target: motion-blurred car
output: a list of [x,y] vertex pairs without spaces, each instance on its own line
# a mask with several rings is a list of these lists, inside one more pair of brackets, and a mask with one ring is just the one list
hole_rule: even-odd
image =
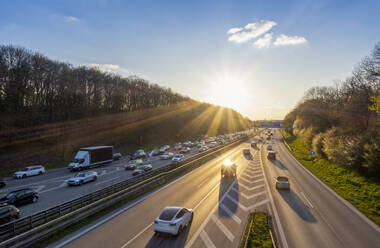
[[154,224],[154,232],[159,234],[160,233],[166,233],[174,235],[179,235],[186,226],[191,225],[193,218],[194,213],[192,209],[190,209],[179,207],[165,207],[162,211],[158,218],[155,219]]
[[41,165],[37,165],[35,166],[29,166],[20,171],[15,172],[13,176],[17,179],[21,178],[25,178],[30,176],[41,175],[45,173],[45,168]]
[[290,183],[288,178],[284,176],[278,176],[276,179],[275,184],[276,182],[276,189],[290,189]]
[[217,144],[214,140],[213,142],[211,142],[207,145],[211,148],[218,146],[217,145]]
[[267,148],[268,152],[270,150],[272,150],[272,145],[268,145]]
[[137,168],[137,167],[143,163],[142,159],[137,159],[135,160],[130,160],[125,168],[127,170],[133,170]]
[[162,160],[165,160],[173,158],[174,154],[171,152],[167,152],[163,154],[160,156],[161,161]]
[[160,150],[158,149],[153,149],[149,154],[150,157],[154,156],[158,156],[160,154]]
[[26,189],[21,189],[8,193],[7,195],[0,199],[0,206],[11,205],[20,206],[29,203],[34,203],[38,201],[39,196],[38,192],[34,190],[29,188],[24,188]]
[[267,159],[270,160],[275,160],[276,159],[276,155],[275,151],[268,151],[267,155]]
[[183,154],[191,152],[191,149],[188,147],[183,147],[179,152]]
[[176,143],[174,146],[174,150],[178,151],[179,150],[182,148],[182,144],[180,143]]
[[237,173],[237,165],[228,159],[226,159],[223,163],[221,169],[221,177],[235,177]]
[[192,147],[193,145],[194,144],[190,141],[187,141],[183,143],[183,146],[186,147]]
[[153,168],[151,164],[144,164],[146,165],[142,165],[137,168],[140,170],[142,170],[146,172],[152,170]]
[[113,159],[114,161],[119,160],[120,160],[122,156],[121,153],[117,153],[113,154]]
[[243,152],[244,155],[250,155],[250,150],[248,149],[244,149]]
[[180,162],[184,157],[184,155],[182,154],[178,154],[174,155],[174,157],[172,159],[173,162]]
[[132,159],[145,158],[146,156],[146,154],[144,150],[140,149],[136,151],[131,157]]
[[136,176],[141,175],[145,173],[145,171],[139,168],[137,169],[136,169],[132,172],[132,176]]
[[0,207],[0,224],[4,224],[13,220],[14,219],[18,219],[20,216],[20,210],[15,207],[16,206],[9,205],[8,206]]
[[0,179],[0,188],[1,188],[5,187],[7,183],[6,182],[4,179]]
[[163,154],[170,149],[170,146],[169,145],[165,145],[161,147],[160,150],[160,154]]
[[203,152],[209,149],[207,146],[203,146],[197,150],[199,151],[197,152]]
[[88,182],[95,181],[96,181],[98,176],[96,171],[88,171],[84,172],[80,172],[66,181],[69,186],[74,185],[81,185]]

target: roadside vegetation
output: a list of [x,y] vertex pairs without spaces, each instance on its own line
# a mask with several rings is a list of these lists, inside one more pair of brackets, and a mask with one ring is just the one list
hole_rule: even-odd
[[249,219],[241,242],[240,248],[272,248],[273,245],[270,233],[270,227],[268,223],[267,216],[265,213],[258,212],[254,212],[249,215]]
[[[298,104],[285,118],[282,124],[284,137],[297,159],[322,180],[343,197],[349,201],[380,226],[380,115],[380,43],[378,43],[370,55],[362,60],[353,71],[351,76],[332,87],[314,87],[307,91],[302,99]],[[316,153],[313,160],[310,155],[311,150]]]
[[40,54],[31,52],[22,48],[0,45],[0,177],[10,176],[16,170],[32,164],[42,164],[48,169],[66,166],[80,147],[101,145],[113,145],[115,151],[126,155],[140,148],[148,150],[167,144],[172,145],[177,142],[198,139],[202,134],[214,135],[234,132],[246,129],[251,126],[251,121],[234,110],[195,101],[164,88],[137,77],[123,78],[117,75],[102,72],[95,68],[83,67],[74,67],[68,64],[50,60]]

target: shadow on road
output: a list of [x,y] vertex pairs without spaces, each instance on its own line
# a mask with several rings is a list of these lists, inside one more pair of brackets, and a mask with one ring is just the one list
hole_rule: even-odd
[[[220,201],[227,190],[234,181],[236,178],[236,182],[233,187],[233,189],[234,187],[237,191],[232,194],[230,194],[238,203],[239,199],[239,190],[239,186],[237,181],[237,177],[233,177],[235,178],[221,178],[219,193],[219,201],[220,203]],[[226,201],[225,199],[222,203],[225,206],[231,211],[227,212],[225,210],[219,202],[218,210],[219,216],[226,218],[228,218],[232,216],[232,214],[235,214],[238,208],[238,205],[234,203],[226,205]]]
[[253,155],[250,153],[248,154],[244,154],[243,152],[243,156],[248,160],[253,160]]
[[274,160],[274,161],[269,162],[273,164],[280,169],[284,170],[288,170],[288,169],[282,162],[278,160]]
[[185,247],[185,244],[188,237],[191,226],[191,223],[183,229],[182,233],[177,236],[173,236],[169,234],[154,234],[151,238],[148,243],[145,247],[148,248],[164,248],[181,247]]
[[295,212],[305,221],[315,223],[313,222],[318,222],[310,211],[308,206],[304,204],[304,203],[293,190],[278,190],[278,191],[281,196],[285,201],[293,210]]

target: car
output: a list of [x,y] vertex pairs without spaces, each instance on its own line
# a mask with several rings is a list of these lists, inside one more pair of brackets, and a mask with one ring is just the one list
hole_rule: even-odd
[[17,179],[21,178],[25,178],[30,176],[41,175],[45,173],[45,168],[41,165],[36,165],[34,166],[29,166],[24,168],[23,170],[15,172],[13,176],[13,177]]
[[158,156],[160,154],[160,150],[158,149],[153,149],[149,154],[150,157],[154,156]]
[[221,169],[221,177],[236,177],[237,173],[237,166],[235,162],[234,164],[231,160],[227,159],[223,162]]
[[180,162],[184,157],[184,155],[182,154],[177,154],[173,156],[172,161],[175,162]]
[[243,149],[243,154],[246,155],[250,155],[250,149]]
[[137,167],[143,163],[142,159],[137,159],[135,160],[130,160],[125,168],[127,170],[133,170],[137,168]]
[[163,154],[160,156],[161,161],[162,160],[165,160],[173,158],[174,154],[171,152],[167,152]]
[[81,185],[88,182],[95,181],[96,181],[98,176],[96,171],[88,171],[84,172],[80,172],[66,181],[69,186],[74,185]]
[[165,145],[161,147],[160,150],[160,154],[164,154],[166,152],[170,149],[170,146],[169,145]]
[[190,141],[187,141],[183,143],[183,146],[186,147],[192,147],[193,145],[194,144]]
[[191,149],[188,147],[183,147],[179,152],[183,154],[191,152]]
[[0,224],[4,224],[13,220],[14,219],[18,219],[20,216],[20,210],[14,206],[12,205],[8,205],[6,206],[0,207]]
[[7,183],[6,182],[4,179],[0,179],[0,188],[1,188],[5,187]]
[[272,150],[272,145],[267,145],[267,149],[268,151]]
[[208,146],[211,148],[218,146],[216,145],[218,144],[214,141],[210,142]]
[[174,146],[174,150],[178,150],[177,151],[181,149],[182,148],[182,144],[180,143],[176,143]]
[[256,148],[257,147],[257,143],[256,142],[252,142],[251,145],[252,148]]
[[113,159],[114,161],[119,160],[120,160],[122,156],[121,153],[117,153],[113,154]]
[[207,150],[210,149],[206,146],[203,146],[199,148],[198,151],[198,152],[202,152]]
[[136,151],[131,157],[132,159],[145,158],[147,156],[144,150],[140,149]]
[[140,170],[142,170],[146,172],[152,170],[153,168],[151,164],[144,164],[146,165],[142,165],[137,168]]
[[165,207],[157,218],[155,219],[153,227],[154,228],[154,232],[158,234],[163,233],[171,234],[176,236],[180,234],[185,227],[191,225],[193,218],[194,214],[193,210],[181,207]]
[[2,206],[9,205],[20,206],[29,203],[34,203],[38,201],[39,196],[38,192],[34,190],[29,188],[24,188],[26,189],[20,189],[9,193],[5,196],[0,199],[0,205]]
[[274,179],[276,179],[275,183],[276,187],[276,189],[288,189],[289,191],[290,187],[290,183],[288,178],[284,176],[278,176],[278,177]]
[[268,151],[267,155],[267,159],[271,160],[275,160],[276,159],[276,155],[275,151]]
[[145,171],[139,168],[137,169],[136,169],[132,172],[132,176],[136,176],[141,175],[145,173]]

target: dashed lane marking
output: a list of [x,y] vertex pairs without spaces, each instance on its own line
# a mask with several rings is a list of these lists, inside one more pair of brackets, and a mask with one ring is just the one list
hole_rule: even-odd
[[205,244],[207,248],[216,248],[216,247],[211,240],[207,233],[206,233],[203,229],[200,234],[200,236],[202,240]]

